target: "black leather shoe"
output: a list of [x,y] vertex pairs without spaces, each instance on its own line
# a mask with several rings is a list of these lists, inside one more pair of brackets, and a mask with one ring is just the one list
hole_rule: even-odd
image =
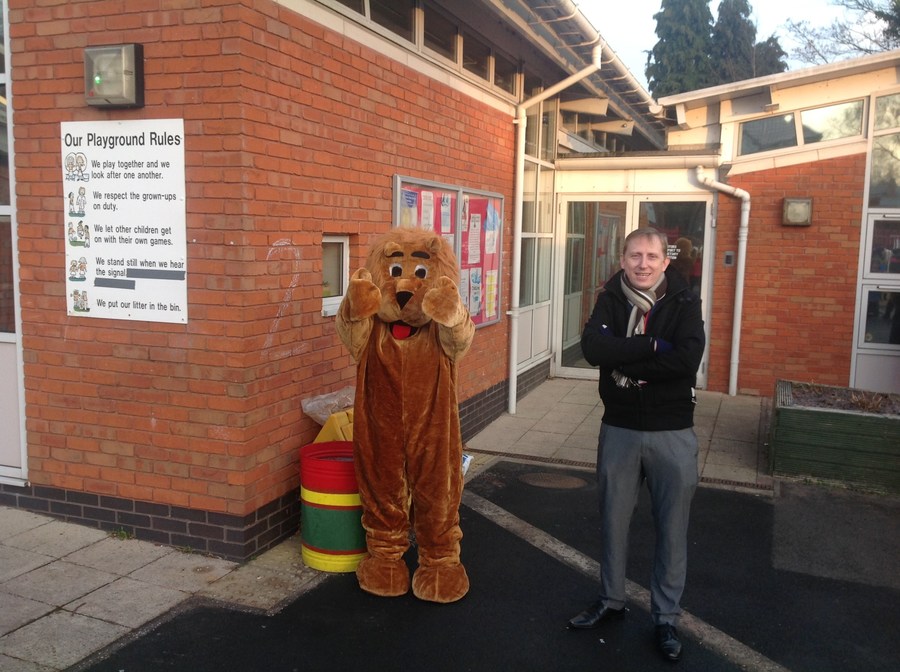
[[677,635],[677,632],[674,626],[670,624],[662,624],[656,626],[655,633],[657,646],[663,657],[670,661],[679,661],[682,651],[682,645]]
[[600,601],[598,601],[568,621],[567,627],[570,629],[593,629],[602,621],[608,619],[621,616],[625,613],[625,609],[614,609],[606,606]]

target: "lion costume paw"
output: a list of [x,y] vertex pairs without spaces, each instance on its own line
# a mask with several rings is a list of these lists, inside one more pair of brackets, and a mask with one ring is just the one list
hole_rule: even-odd
[[386,559],[369,555],[362,560],[356,570],[356,574],[360,587],[365,591],[383,597],[395,597],[403,595],[409,591],[410,585],[409,570],[402,558],[396,559]]
[[412,589],[415,596],[422,600],[440,603],[449,603],[459,600],[467,594],[469,587],[469,580],[463,565],[457,563],[448,565],[421,566],[415,571],[412,581]]

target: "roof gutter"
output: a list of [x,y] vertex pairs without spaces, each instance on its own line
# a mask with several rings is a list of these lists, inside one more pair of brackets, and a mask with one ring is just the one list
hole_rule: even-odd
[[697,166],[695,170],[698,181],[712,189],[741,199],[741,211],[738,235],[738,250],[736,272],[735,294],[734,303],[730,369],[729,374],[729,395],[734,397],[737,393],[737,385],[739,366],[739,356],[741,337],[743,295],[749,225],[750,203],[751,199],[750,194],[746,191],[715,180],[705,175],[703,166]]
[[521,256],[526,137],[528,109],[556,95],[563,90],[601,69],[601,49],[598,45],[592,51],[592,63],[581,70],[516,106],[516,150],[512,260],[512,281],[510,309],[507,313],[510,319],[509,372],[508,412],[513,415],[516,411],[517,395],[518,340],[520,307],[519,303],[521,279]]

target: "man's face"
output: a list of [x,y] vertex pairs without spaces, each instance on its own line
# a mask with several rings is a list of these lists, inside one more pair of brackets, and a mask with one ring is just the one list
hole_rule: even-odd
[[630,283],[634,288],[644,290],[652,288],[663,274],[669,263],[668,257],[660,239],[656,237],[639,236],[629,241],[620,261],[621,267]]

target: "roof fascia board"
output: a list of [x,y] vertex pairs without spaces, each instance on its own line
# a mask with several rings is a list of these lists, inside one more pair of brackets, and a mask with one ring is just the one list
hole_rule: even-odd
[[691,109],[733,98],[746,96],[765,91],[770,95],[775,91],[821,81],[825,81],[886,67],[893,64],[900,69],[900,49],[839,62],[755,78],[660,98],[658,102],[665,107],[683,105],[688,109]]

